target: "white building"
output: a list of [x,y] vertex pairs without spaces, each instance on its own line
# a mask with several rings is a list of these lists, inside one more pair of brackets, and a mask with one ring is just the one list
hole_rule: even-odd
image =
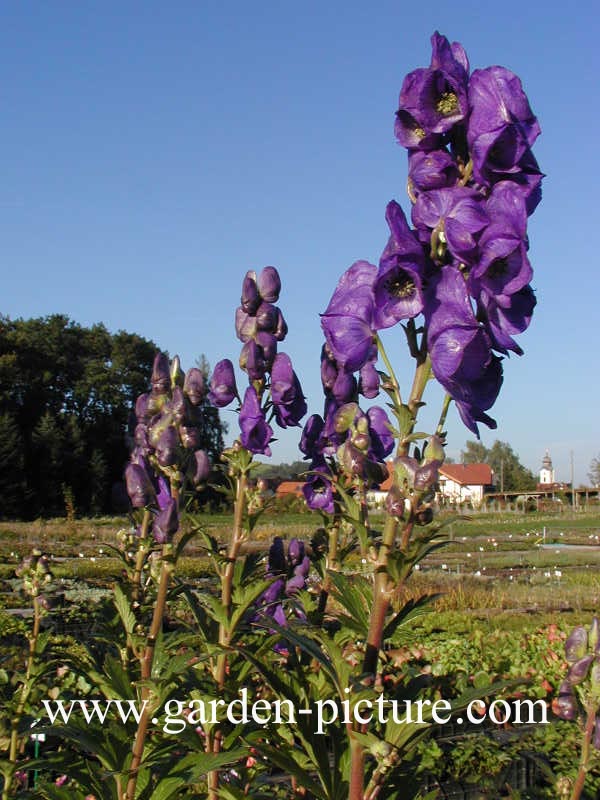
[[539,486],[543,487],[545,485],[555,485],[555,473],[550,456],[547,450],[542,462],[542,466],[539,475]]

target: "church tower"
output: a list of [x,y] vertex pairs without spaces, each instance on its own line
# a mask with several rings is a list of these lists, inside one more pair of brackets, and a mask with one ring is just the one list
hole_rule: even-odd
[[555,483],[555,475],[551,459],[547,450],[542,462],[542,466],[539,475],[540,475],[539,480],[540,485],[550,485]]

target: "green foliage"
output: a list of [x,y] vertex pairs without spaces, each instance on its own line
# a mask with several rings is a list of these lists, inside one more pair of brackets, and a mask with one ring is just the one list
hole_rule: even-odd
[[513,450],[511,446],[507,443],[496,440],[491,448],[486,448],[481,442],[467,441],[465,450],[461,452],[461,459],[463,463],[487,463],[492,468],[497,491],[520,491],[535,490],[537,482],[536,476],[528,469],[522,465],[517,454]]

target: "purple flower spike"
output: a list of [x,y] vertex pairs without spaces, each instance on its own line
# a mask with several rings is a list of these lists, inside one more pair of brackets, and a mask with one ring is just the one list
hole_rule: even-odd
[[228,405],[237,395],[237,388],[235,378],[235,374],[232,362],[228,359],[224,359],[216,364],[211,378],[210,385],[209,399],[212,404],[220,408]]
[[179,526],[179,519],[177,505],[176,501],[171,497],[165,507],[157,515],[154,520],[153,529],[154,540],[158,543],[163,544],[169,541],[177,531]]
[[144,466],[140,464],[129,463],[125,470],[125,476],[127,492],[134,508],[143,508],[151,503],[155,498],[155,492],[148,474]]
[[170,366],[169,361],[166,355],[162,353],[157,353],[155,357],[151,376],[152,390],[154,394],[162,394],[168,391],[171,385],[170,372]]
[[246,449],[255,454],[271,455],[269,444],[272,438],[272,429],[266,421],[264,412],[261,407],[254,387],[250,386],[246,391],[239,417],[239,421],[241,433],[241,443]]
[[197,406],[202,402],[206,394],[205,380],[204,375],[200,369],[193,367],[186,374],[184,382],[183,391],[188,398],[192,405]]
[[258,279],[258,290],[262,299],[269,303],[274,303],[278,300],[281,288],[281,282],[280,277],[276,268],[271,266],[267,266],[260,272]]
[[425,267],[425,258],[422,246],[408,226],[404,213],[397,202],[391,201],[386,208],[386,217],[391,233],[385,249],[381,257],[378,271],[373,284],[375,307],[373,318],[373,325],[377,330],[390,327],[402,320],[417,316],[423,310],[422,279]]

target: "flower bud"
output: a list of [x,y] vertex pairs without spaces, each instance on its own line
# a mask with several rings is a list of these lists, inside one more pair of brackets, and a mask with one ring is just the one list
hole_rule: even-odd
[[256,317],[251,315],[244,311],[242,307],[237,307],[235,315],[235,328],[238,339],[244,343],[255,337],[258,330]]
[[281,288],[281,282],[280,277],[276,268],[271,266],[267,266],[259,273],[257,284],[260,295],[263,300],[270,303],[274,303],[278,300]]
[[197,427],[180,425],[178,430],[181,443],[185,449],[192,450],[196,450],[200,445],[200,433]]
[[278,320],[278,310],[276,306],[263,301],[257,310],[255,319],[258,331],[263,331],[274,334],[275,332]]
[[598,617],[594,616],[590,627],[589,636],[588,640],[590,649],[594,652],[597,653],[599,649],[600,637],[600,622]]
[[374,399],[379,393],[379,385],[380,381],[379,374],[372,361],[367,361],[360,370],[358,388],[359,393],[368,399]]
[[276,575],[282,573],[286,570],[284,546],[282,538],[278,536],[275,536],[269,550],[268,559],[268,575]]
[[224,359],[215,366],[210,383],[209,399],[212,404],[220,408],[228,405],[237,395],[237,390],[233,365],[229,359]]
[[275,338],[279,341],[283,341],[287,335],[288,331],[288,327],[282,313],[278,307],[277,310],[277,318],[274,332]]
[[245,276],[242,284],[241,305],[244,312],[252,315],[256,312],[261,300],[256,281],[256,271],[248,271]]
[[170,383],[172,388],[177,386],[182,387],[184,383],[185,375],[181,368],[180,360],[178,355],[175,355],[171,362],[170,367]]
[[385,506],[388,513],[392,516],[402,519],[405,509],[405,499],[404,495],[397,486],[393,485],[388,492],[385,501]]
[[148,393],[144,393],[139,396],[136,401],[135,408],[135,414],[138,421],[145,421],[150,418],[151,414],[149,413],[148,408],[149,399],[150,395]]
[[156,446],[156,455],[158,462],[162,467],[166,467],[174,465],[177,460],[177,447],[179,439],[176,430],[173,426],[169,426],[163,432],[160,437]]
[[264,331],[262,331],[257,334],[256,341],[261,348],[263,353],[263,357],[268,369],[270,368],[274,360],[277,353],[277,340],[273,335]]
[[161,394],[165,393],[169,390],[171,382],[169,361],[166,355],[162,353],[157,353],[154,360],[151,378],[152,388],[152,392],[156,394]]
[[572,632],[565,642],[565,649],[566,659],[569,663],[573,663],[584,657],[587,651],[588,641],[588,637],[587,630],[582,626],[577,626]]
[[200,369],[193,367],[186,374],[183,387],[183,391],[193,406],[198,406],[202,401],[206,395],[206,391],[205,378],[203,373]]
[[177,504],[173,498],[170,498],[165,508],[158,513],[154,520],[153,529],[153,535],[156,542],[163,544],[167,542],[178,531],[179,523]]
[[339,434],[347,432],[353,423],[359,410],[357,403],[346,403],[336,411],[334,419],[334,431]]
[[194,469],[192,480],[195,486],[205,482],[209,476],[211,467],[208,455],[205,450],[196,450],[194,454],[194,459],[193,463]]
[[438,461],[441,466],[445,458],[445,453],[442,441],[436,434],[429,439],[423,453],[423,458],[424,462]]
[[567,679],[571,685],[576,685],[583,682],[587,676],[590,666],[594,659],[594,655],[587,655],[572,664],[567,674]]
[[552,707],[555,714],[561,719],[571,721],[575,719],[577,708],[576,700],[570,683],[565,679],[559,686],[558,696],[553,702]]
[[266,365],[263,352],[254,340],[249,340],[243,347],[240,356],[239,363],[242,370],[246,371],[251,381],[258,381],[264,378],[266,370]]
[[134,508],[142,508],[150,504],[155,499],[155,492],[147,472],[142,465],[129,463],[125,470],[125,476],[127,492]]
[[290,566],[295,567],[303,561],[305,554],[305,546],[303,541],[296,538],[292,538],[289,543],[288,548],[288,559]]
[[175,386],[173,390],[171,399],[168,404],[168,408],[172,415],[172,419],[177,423],[180,423],[184,421],[187,412],[186,403],[182,388],[179,386]]

